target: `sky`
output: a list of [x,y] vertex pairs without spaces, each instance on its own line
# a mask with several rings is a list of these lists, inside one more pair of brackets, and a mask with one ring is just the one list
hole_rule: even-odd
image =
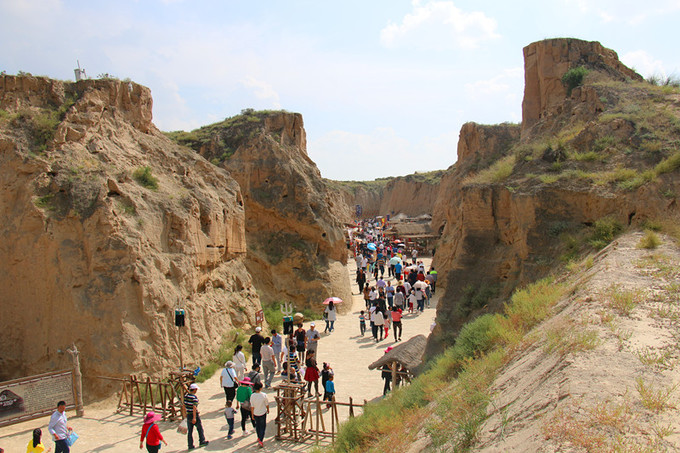
[[617,52],[623,62],[643,75],[680,75],[680,54],[677,50],[680,0],[657,0],[651,3],[625,0],[436,1],[418,0],[117,0],[0,0],[0,70],[12,75],[22,71],[72,81],[78,60],[91,79],[103,74],[130,79],[152,89],[154,123],[162,130],[191,130],[237,114],[244,109],[282,109],[303,114],[307,139],[307,151],[325,177],[338,180],[365,180],[447,168],[455,162],[459,129],[467,121],[488,124],[520,121],[523,90],[523,46],[546,38],[567,37],[598,41]]

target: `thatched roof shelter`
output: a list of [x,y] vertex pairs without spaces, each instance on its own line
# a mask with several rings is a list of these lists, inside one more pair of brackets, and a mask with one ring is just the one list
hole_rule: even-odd
[[422,358],[425,351],[427,340],[425,336],[421,334],[414,337],[405,342],[394,347],[380,358],[368,366],[369,369],[379,369],[385,364],[390,365],[395,362],[411,372],[417,368],[422,362]]

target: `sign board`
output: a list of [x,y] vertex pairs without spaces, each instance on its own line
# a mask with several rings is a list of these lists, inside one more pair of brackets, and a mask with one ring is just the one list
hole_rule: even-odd
[[0,382],[0,426],[7,425],[33,419],[51,414],[56,408],[57,402],[61,400],[65,401],[69,410],[75,408],[76,395],[75,395],[73,371],[62,371],[33,376],[10,381]]
[[362,205],[357,204],[355,207],[356,212],[356,216],[359,217],[362,215]]
[[259,325],[263,324],[264,322],[264,314],[263,310],[260,310],[256,312],[255,317],[255,323]]

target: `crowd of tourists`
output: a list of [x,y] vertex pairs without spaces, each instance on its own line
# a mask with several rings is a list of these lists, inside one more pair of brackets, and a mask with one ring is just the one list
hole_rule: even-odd
[[[335,401],[334,372],[330,364],[324,362],[320,368],[317,361],[318,345],[321,335],[314,322],[306,330],[302,322],[285,330],[286,337],[273,328],[268,337],[263,336],[261,327],[257,327],[247,341],[251,348],[252,363],[249,367],[242,345],[236,346],[231,360],[226,361],[219,380],[225,394],[224,418],[228,427],[227,439],[233,439],[238,415],[243,436],[250,434],[249,425],[254,429],[259,447],[263,447],[267,420],[270,409],[268,396],[263,390],[271,388],[274,377],[278,375],[291,382],[306,383],[307,397],[320,396],[319,379],[324,401]],[[408,249],[405,243],[399,240],[389,240],[383,235],[381,225],[372,220],[362,222],[350,237],[350,246],[356,261],[356,282],[365,302],[365,309],[359,312],[359,333],[364,336],[369,323],[373,341],[378,342],[388,339],[391,327],[395,343],[402,340],[402,315],[407,313],[416,315],[424,311],[436,291],[437,273],[432,265],[427,271],[415,248]],[[199,386],[193,382],[189,387],[183,401],[186,417],[184,421],[189,451],[195,449],[193,430],[198,434],[198,448],[209,445],[201,421],[198,396]],[[68,425],[64,401],[59,401],[47,428],[55,443],[55,453],[67,453],[78,437]],[[139,449],[145,447],[149,453],[157,453],[165,441],[156,422],[162,417],[154,412],[147,412],[143,420]],[[337,311],[334,301],[329,301],[322,314],[325,322],[324,333],[330,334],[334,331]],[[27,447],[27,453],[39,453],[51,451],[42,444],[42,430],[35,429]],[[381,375],[385,381],[384,394],[390,390],[391,375],[386,368]]]
[[359,324],[361,336],[366,332],[366,323],[369,322],[373,339],[378,342],[388,338],[390,328],[392,328],[395,341],[401,341],[402,331],[402,316],[405,312],[418,314],[423,312],[436,292],[437,272],[432,265],[426,272],[423,261],[418,259],[418,251],[414,246],[408,251],[405,243],[397,239],[387,239],[378,225],[372,220],[368,220],[351,236],[350,245],[353,251],[356,264],[356,282],[365,302],[365,309],[359,313]]

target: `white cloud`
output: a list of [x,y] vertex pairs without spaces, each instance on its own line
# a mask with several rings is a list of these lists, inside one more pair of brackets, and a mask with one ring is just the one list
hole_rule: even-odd
[[496,76],[490,79],[477,81],[470,83],[466,83],[464,87],[467,95],[476,99],[484,96],[500,94],[501,93],[507,93],[512,89],[516,87],[517,83],[521,83],[524,72],[523,68],[519,67],[515,68],[506,69]]
[[568,4],[575,5],[581,13],[599,17],[604,23],[617,22],[626,23],[630,25],[636,25],[646,21],[651,18],[668,14],[680,10],[680,2],[677,0],[657,0],[652,4],[636,1],[638,0],[599,0],[595,2],[590,0],[564,0]]
[[240,82],[245,86],[253,89],[253,92],[258,99],[271,101],[272,105],[272,108],[279,109],[281,108],[280,99],[279,95],[274,89],[272,85],[266,82],[259,80],[252,76],[248,76]]
[[640,74],[645,77],[658,74],[663,76],[668,75],[664,68],[664,63],[660,60],[656,59],[645,51],[641,50],[629,52],[621,56],[621,61],[629,67],[633,68]]
[[421,49],[427,49],[444,50],[456,48],[471,49],[478,47],[480,42],[501,37],[496,31],[497,27],[497,21],[480,11],[466,12],[455,6],[452,1],[431,1],[424,3],[418,0],[413,0],[413,11],[405,15],[400,24],[390,22],[380,33],[380,39],[382,44],[389,48],[406,47]]

